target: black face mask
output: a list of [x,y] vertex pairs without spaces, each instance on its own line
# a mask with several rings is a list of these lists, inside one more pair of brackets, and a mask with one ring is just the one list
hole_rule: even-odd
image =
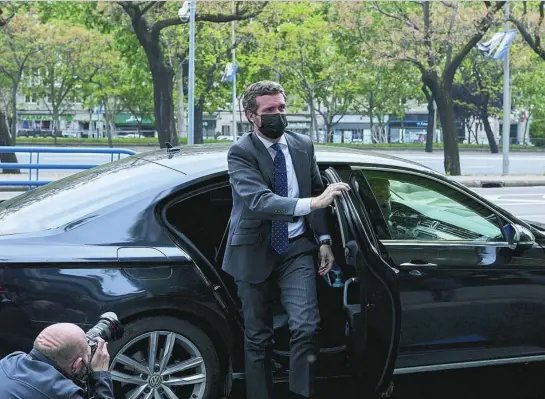
[[259,128],[262,133],[268,138],[273,139],[278,139],[284,133],[285,129],[288,124],[285,114],[277,113],[273,114],[261,114],[261,125]]

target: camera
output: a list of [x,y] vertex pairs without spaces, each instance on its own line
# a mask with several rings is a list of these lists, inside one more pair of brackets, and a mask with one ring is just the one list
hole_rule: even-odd
[[108,312],[101,315],[98,322],[89,330],[86,333],[87,341],[91,349],[92,356],[96,352],[97,346],[96,338],[99,337],[107,342],[114,341],[121,338],[124,333],[124,328],[115,313],[111,312]]

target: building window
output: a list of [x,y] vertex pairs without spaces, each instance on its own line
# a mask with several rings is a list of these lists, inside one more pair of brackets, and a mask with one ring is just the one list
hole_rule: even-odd
[[230,131],[230,126],[228,125],[223,125],[222,128],[222,135],[227,136],[229,136],[231,134]]
[[28,103],[36,103],[36,99],[31,95],[26,95],[25,98],[25,102]]

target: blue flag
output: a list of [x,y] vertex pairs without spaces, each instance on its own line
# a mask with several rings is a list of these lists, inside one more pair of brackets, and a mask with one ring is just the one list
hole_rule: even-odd
[[233,65],[233,63],[229,62],[226,66],[224,73],[222,77],[221,82],[233,82],[233,80],[236,75],[238,68],[239,65],[236,61]]
[[496,51],[496,52],[493,57],[494,60],[501,60],[505,58],[505,56],[509,50],[510,46],[517,34],[517,30],[510,30],[505,32],[503,38]]
[[494,54],[492,58],[495,60],[502,60],[505,56],[509,50],[510,46],[517,34],[517,30],[507,30],[509,31],[495,33],[492,38],[488,41],[483,43],[478,43],[477,47],[486,57],[490,57],[493,52]]

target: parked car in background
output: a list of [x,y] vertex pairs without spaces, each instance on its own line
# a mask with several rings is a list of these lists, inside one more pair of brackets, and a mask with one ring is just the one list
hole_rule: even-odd
[[[232,383],[244,379],[243,354],[243,323],[233,280],[220,269],[232,203],[225,147],[183,146],[139,154],[79,173],[23,194],[0,205],[0,357],[14,350],[29,350],[36,332],[54,322],[72,322],[88,329],[106,311],[115,311],[126,327],[123,338],[109,345],[116,398],[157,397],[199,399],[230,393]],[[353,189],[328,209],[336,263],[342,272],[340,284],[329,284],[324,278],[317,278],[321,319],[319,377],[353,377],[362,392],[390,392],[392,375],[545,360],[545,283],[544,226],[521,220],[455,182],[419,164],[389,156],[341,148],[318,148],[316,155],[326,183],[346,181]],[[274,381],[285,381],[289,369],[289,331],[285,311],[274,293]],[[239,244],[247,246],[258,239],[267,222],[238,231],[248,237]]]

